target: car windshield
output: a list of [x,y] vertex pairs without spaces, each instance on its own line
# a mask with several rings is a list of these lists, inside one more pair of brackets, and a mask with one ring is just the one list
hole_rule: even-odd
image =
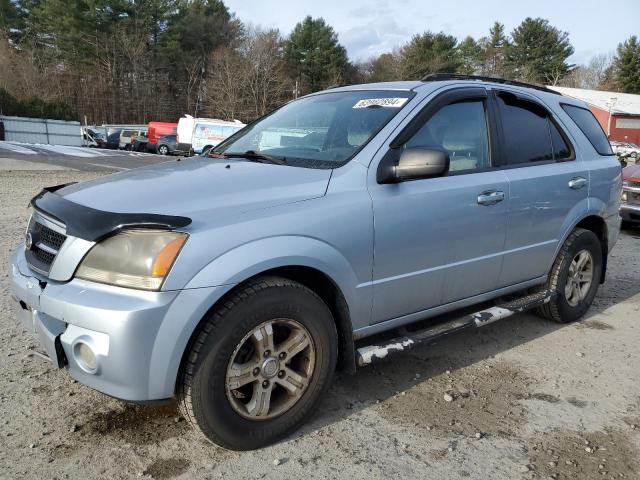
[[230,156],[249,153],[252,157],[263,156],[277,159],[286,164],[314,168],[334,168],[347,162],[405,105],[412,96],[412,92],[386,91],[345,91],[327,93],[306,97],[289,103],[272,113],[247,126],[209,152],[210,156]]

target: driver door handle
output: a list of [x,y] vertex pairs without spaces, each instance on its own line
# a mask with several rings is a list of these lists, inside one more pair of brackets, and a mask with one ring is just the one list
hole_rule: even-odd
[[581,177],[575,177],[570,180],[568,184],[569,188],[576,190],[580,189],[587,185],[587,181],[585,178]]
[[487,206],[494,205],[504,200],[505,196],[504,191],[485,191],[478,195],[477,202],[479,205],[483,205]]

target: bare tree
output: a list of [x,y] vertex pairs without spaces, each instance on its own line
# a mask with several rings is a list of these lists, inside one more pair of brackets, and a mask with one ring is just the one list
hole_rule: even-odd
[[249,32],[242,47],[244,60],[246,64],[246,91],[251,108],[251,112],[245,112],[256,118],[263,115],[282,102],[286,92],[290,90],[285,72],[285,65],[282,59],[281,38],[278,30],[270,30],[264,31],[254,30]]
[[209,61],[209,72],[207,76],[207,101],[209,110],[215,115],[231,120],[236,119],[238,115],[242,110],[243,97],[242,97],[246,75],[246,66],[240,56],[233,49],[227,48],[221,48],[213,53]]
[[572,70],[566,78],[562,80],[561,85],[576,88],[595,89],[601,88],[606,81],[608,72],[613,62],[613,54],[600,54],[591,58],[588,64],[579,66]]

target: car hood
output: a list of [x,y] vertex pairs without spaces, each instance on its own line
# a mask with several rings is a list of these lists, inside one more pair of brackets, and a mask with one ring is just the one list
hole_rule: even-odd
[[640,182],[640,163],[635,165],[629,165],[623,169],[622,174],[623,172],[623,179],[629,181]]
[[149,213],[186,216],[199,223],[209,223],[219,217],[320,197],[325,194],[332,170],[284,166],[243,161],[233,161],[196,157],[177,161],[172,161],[132,170],[68,186],[58,191],[66,200],[104,211],[123,213]]

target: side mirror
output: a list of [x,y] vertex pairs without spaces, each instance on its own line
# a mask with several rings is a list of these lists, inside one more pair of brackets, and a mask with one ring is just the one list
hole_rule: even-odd
[[414,147],[402,151],[396,163],[392,161],[392,158],[385,158],[381,163],[378,172],[378,183],[394,183],[443,175],[448,172],[450,161],[448,154],[444,151],[430,148]]

